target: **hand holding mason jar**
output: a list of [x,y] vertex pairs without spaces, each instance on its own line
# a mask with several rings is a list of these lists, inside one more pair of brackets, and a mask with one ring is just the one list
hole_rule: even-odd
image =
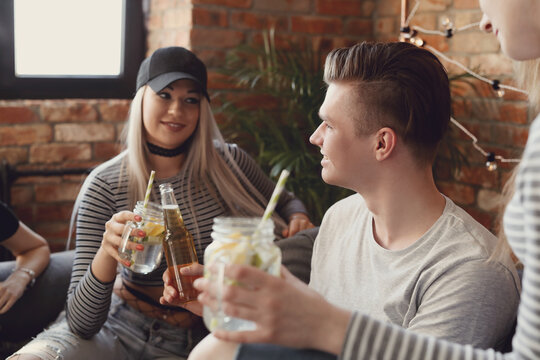
[[[223,290],[225,285],[238,285],[224,276],[225,264],[251,265],[275,276],[279,276],[281,263],[281,251],[274,243],[274,224],[271,218],[280,194],[284,187],[289,171],[283,169],[262,218],[215,218],[212,233],[213,242],[205,249],[205,277],[209,280],[215,295],[215,300],[203,308],[203,317],[205,324],[210,331],[218,330],[237,331],[251,331],[256,329],[256,323],[244,319],[228,316],[225,312],[223,306]],[[210,271],[209,268],[217,269],[217,272]]]
[[[143,201],[138,201],[133,212],[142,217],[141,221],[136,223],[129,221],[125,226],[122,236],[122,240],[118,250],[118,254],[123,261],[129,262],[129,267],[126,262],[123,264],[133,271],[137,273],[145,274],[149,273],[158,267],[161,262],[163,250],[162,243],[165,237],[165,231],[162,207],[157,204],[149,202],[145,206]],[[136,229],[145,231],[145,237],[138,237],[133,235]],[[143,245],[145,249],[141,250],[133,249],[134,245],[130,245],[130,243]]]
[[223,308],[222,296],[225,285],[238,285],[224,276],[225,265],[229,264],[248,265],[254,266],[274,276],[279,276],[281,263],[281,251],[274,243],[274,223],[270,218],[262,223],[260,218],[219,217],[214,219],[212,236],[213,242],[206,248],[204,257],[205,261],[204,277],[209,280],[216,298],[210,306],[203,306],[203,317],[205,324],[210,331],[221,329],[229,331],[244,331],[255,330],[256,324],[250,321],[226,315]]

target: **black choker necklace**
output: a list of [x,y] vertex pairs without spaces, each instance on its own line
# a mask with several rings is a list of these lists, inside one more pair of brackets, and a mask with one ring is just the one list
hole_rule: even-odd
[[191,138],[187,140],[182,144],[176,148],[172,149],[166,149],[151,143],[147,141],[147,146],[150,153],[160,156],[167,157],[173,157],[181,154],[187,151],[189,148],[191,142]]

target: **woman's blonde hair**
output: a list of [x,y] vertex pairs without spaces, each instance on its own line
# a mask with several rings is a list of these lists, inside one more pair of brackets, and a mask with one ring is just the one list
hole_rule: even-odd
[[[192,136],[190,146],[186,156],[184,166],[188,181],[183,184],[181,193],[187,194],[187,198],[181,201],[186,201],[193,216],[197,234],[198,229],[191,191],[183,192],[184,188],[191,189],[193,185],[195,189],[207,188],[219,204],[218,193],[232,216],[262,216],[267,200],[250,182],[234,160],[218,128],[209,103],[205,96],[201,96],[199,122]],[[76,215],[83,194],[88,187],[92,176],[123,156],[121,172],[127,171],[128,183],[128,189],[127,194],[129,207],[133,209],[137,201],[144,198],[150,172],[149,163],[149,151],[146,145],[146,135],[143,129],[142,100],[148,86],[146,85],[138,90],[131,104],[127,122],[122,133],[121,139],[125,149],[121,154],[97,167],[86,179],[80,191],[73,210],[70,227],[69,245]],[[286,226],[286,222],[275,213],[273,219],[276,225],[276,233],[281,233],[282,229]]]
[[530,60],[517,62],[514,63],[516,78],[520,86],[527,90],[529,95],[529,100],[536,110],[540,110],[540,58]]
[[[515,73],[518,84],[528,92],[529,101],[535,110],[540,110],[540,58],[524,61],[514,62]],[[503,226],[503,215],[506,207],[513,197],[515,186],[515,181],[519,166],[516,166],[512,171],[511,175],[508,179],[503,187],[499,210],[499,214],[497,218],[497,233],[499,240],[497,245],[491,257],[492,259],[497,258],[508,252],[513,254],[506,237]],[[518,261],[514,255],[514,261]]]

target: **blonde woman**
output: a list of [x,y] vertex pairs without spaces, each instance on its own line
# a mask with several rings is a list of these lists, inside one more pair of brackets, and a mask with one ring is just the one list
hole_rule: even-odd
[[[139,221],[140,217],[131,212],[137,200],[143,199],[150,171],[155,169],[156,175],[152,191],[152,200],[159,203],[158,186],[165,182],[172,183],[186,225],[195,237],[198,258],[202,260],[205,247],[211,242],[210,235],[213,218],[222,215],[261,215],[275,187],[250,157],[238,147],[224,142],[213,118],[209,103],[206,67],[191,51],[180,47],[168,47],[157,50],[140,65],[137,81],[137,91],[131,106],[129,118],[125,130],[125,151],[95,169],[85,182],[76,202],[76,252],[64,318],[16,353],[14,359],[95,359],[185,359],[194,345],[207,333],[201,318],[184,309],[159,305],[159,299],[163,291],[162,275],[166,267],[165,261],[154,271],[146,275],[137,274],[125,267],[117,277],[117,267],[121,261],[117,251],[126,221]],[[284,235],[291,235],[304,228],[312,227],[303,204],[290,193],[284,193],[278,205],[276,223]]]

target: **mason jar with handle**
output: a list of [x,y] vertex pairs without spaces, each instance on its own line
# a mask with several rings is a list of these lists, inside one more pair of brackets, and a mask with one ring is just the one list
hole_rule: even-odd
[[[213,241],[206,249],[204,253],[205,272],[204,276],[210,280],[217,292],[217,300],[213,307],[203,306],[203,317],[205,324],[210,331],[221,329],[229,331],[244,331],[255,330],[256,326],[252,321],[228,316],[223,312],[221,297],[224,285],[233,283],[224,276],[224,265],[232,264],[252,265],[275,276],[279,276],[281,263],[281,251],[274,243],[274,224],[271,219],[267,220],[258,228],[262,218],[218,217],[214,219],[211,236]],[[212,272],[208,270],[209,265],[213,265],[218,270]]]
[[[143,201],[138,201],[133,212],[143,218],[140,222],[127,222],[123,232],[121,245],[118,249],[119,256],[122,260],[131,262],[129,268],[134,272],[143,274],[147,274],[154,270],[160,265],[162,257],[162,243],[165,236],[165,231],[162,207],[158,204],[149,202],[145,208]],[[144,250],[140,251],[131,249],[128,245],[129,242],[138,243],[144,245]],[[131,235],[134,229],[140,229],[146,232],[145,237],[141,238]]]

